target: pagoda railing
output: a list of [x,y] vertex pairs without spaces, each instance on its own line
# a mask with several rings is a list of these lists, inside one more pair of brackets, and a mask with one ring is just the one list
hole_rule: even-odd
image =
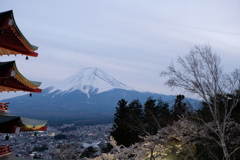
[[4,103],[0,102],[0,112],[7,112],[8,110],[8,104],[10,103]]
[[11,154],[11,149],[13,148],[9,148],[13,145],[0,145],[0,158],[7,156]]

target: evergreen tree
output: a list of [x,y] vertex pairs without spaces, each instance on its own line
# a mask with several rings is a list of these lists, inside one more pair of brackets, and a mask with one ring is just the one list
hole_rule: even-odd
[[110,134],[116,141],[118,145],[123,145],[127,147],[128,147],[133,143],[131,140],[131,134],[129,128],[129,124],[128,118],[130,113],[130,109],[127,105],[127,101],[126,101],[123,99],[121,99],[118,103],[118,107],[116,107],[116,111],[114,119],[114,123],[111,131]]
[[140,124],[142,124],[142,106],[139,100],[133,100],[128,106],[126,101],[122,98],[118,103],[118,107],[116,107],[116,111],[114,119],[114,123],[111,131],[110,134],[116,141],[118,145],[123,145],[127,147],[137,142],[141,141],[141,138],[138,137],[143,133],[143,130],[144,126]]
[[186,102],[183,101],[185,97],[186,96],[179,94],[181,95],[177,95],[175,101],[174,105],[173,106],[172,113],[171,113],[173,121],[175,121],[179,120],[179,117],[183,115],[187,115],[189,113],[188,111],[190,110],[191,106],[188,106]]
[[[229,94],[220,95],[220,93],[217,97],[217,100],[216,105],[218,109],[218,114],[220,118],[220,122],[222,122],[225,114],[226,110],[229,110],[229,108],[224,106],[225,104],[223,103],[227,103],[229,107],[234,102],[232,101],[233,95]],[[197,116],[202,118],[205,122],[209,122],[213,121],[213,115],[212,117],[210,109],[207,105],[206,102],[203,101],[201,104],[202,106],[201,108],[197,110]],[[236,106],[232,111],[232,113],[230,117],[233,120],[237,123],[240,124],[240,116],[239,118],[240,110],[240,102],[238,102],[237,104],[236,102]],[[213,98],[210,98],[210,103],[211,101],[213,105]]]
[[131,103],[130,102],[128,106],[130,110],[131,115],[136,118],[140,118],[141,121],[142,117],[142,111],[143,113],[142,109],[142,105],[138,99],[137,100],[133,100]]
[[103,153],[109,153],[113,148],[113,146],[108,142],[107,144],[100,146],[102,154]]
[[111,131],[110,134],[116,141],[118,145],[123,145],[126,147],[128,147],[133,144],[137,142],[141,142],[143,140],[139,137],[145,135],[148,133],[152,135],[157,133],[158,130],[162,127],[164,127],[171,123],[170,114],[168,103],[163,102],[160,97],[158,100],[154,99],[150,96],[145,103],[143,109],[143,107],[139,100],[134,100],[127,105],[128,102],[123,99],[121,99],[118,103],[118,107],[116,107],[116,111],[114,119],[114,123]]
[[[230,152],[233,152],[232,156],[231,154],[231,159],[238,159],[240,156],[240,150],[235,148],[239,147],[240,143],[239,138],[239,128],[240,120],[239,116],[240,112],[240,102],[236,103],[236,107],[231,111],[232,113],[230,117],[230,121],[226,127],[224,131],[225,134],[227,138],[225,141],[226,145]],[[233,99],[232,101],[234,95],[230,94],[221,94],[223,95],[218,94],[213,100],[212,96],[209,101],[212,102],[212,106],[214,104],[213,102],[215,101],[215,105],[218,111],[217,112],[217,116],[219,116],[219,121],[222,125],[223,124],[226,112],[229,112],[230,107],[228,106],[231,106],[233,102]],[[203,101],[201,104],[203,104],[201,108],[197,110],[195,115],[201,121],[197,121],[201,124],[208,123],[212,123],[214,122],[214,118],[206,102]],[[224,155],[221,146],[216,143],[216,142],[219,138],[213,131],[209,131],[209,136],[211,136],[211,140],[209,137],[208,142],[212,140],[212,146],[214,147],[209,148],[207,153],[213,155],[219,159],[221,159]],[[206,146],[199,146],[201,152],[201,147],[206,149]],[[215,141],[213,141],[214,138]]]
[[126,118],[128,113],[129,113],[129,107],[128,109],[127,104],[128,102],[126,100],[122,99],[120,101],[119,99],[118,106],[117,108],[116,106],[116,113],[113,115],[115,116],[114,119],[115,124],[117,124],[121,122]]
[[158,119],[159,121],[161,113],[160,111],[160,107],[156,105],[156,100],[151,98],[150,96],[144,104],[144,116],[143,121],[147,132],[152,135],[157,133],[157,131],[161,128]]
[[96,156],[93,154],[97,152],[96,149],[93,148],[93,146],[90,146],[86,148],[81,155],[80,158],[85,158],[83,157],[92,158]]
[[167,103],[161,100],[163,99],[159,98],[157,101],[157,108],[159,109],[160,117],[157,119],[160,125],[160,127],[165,127],[170,124],[172,123],[172,121],[170,117],[170,112],[168,103]]
[[138,99],[137,100],[133,100],[128,106],[129,112],[127,119],[128,130],[129,134],[129,142],[132,144],[136,143],[141,141],[141,137],[140,139],[139,135],[143,135],[144,131],[144,126],[142,122],[143,118],[143,114],[142,105]]

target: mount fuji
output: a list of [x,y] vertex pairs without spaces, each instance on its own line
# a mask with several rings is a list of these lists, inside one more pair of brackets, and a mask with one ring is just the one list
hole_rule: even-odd
[[92,67],[90,68],[85,68],[81,70],[75,74],[64,80],[54,85],[49,93],[53,92],[58,91],[57,94],[62,93],[62,94],[67,93],[78,90],[86,94],[89,99],[92,92],[96,94],[112,90],[113,89],[133,90],[135,90],[133,88],[115,79],[111,76],[109,75],[97,68]]
[[171,96],[148,92],[142,92],[117,80],[111,76],[97,68],[84,68],[75,74],[51,86],[44,89],[42,93],[37,93],[30,97],[29,94],[8,99],[2,100],[4,102],[10,102],[9,110],[11,115],[12,114],[32,118],[36,118],[47,119],[51,122],[65,123],[74,121],[76,123],[87,124],[112,122],[117,104],[120,99],[124,99],[129,102],[135,99],[139,99],[142,104],[146,101],[148,97],[152,97],[155,99],[161,97],[163,101],[170,102],[174,100],[176,96]]

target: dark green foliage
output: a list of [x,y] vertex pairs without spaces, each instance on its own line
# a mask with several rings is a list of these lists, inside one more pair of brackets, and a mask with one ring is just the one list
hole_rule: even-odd
[[109,153],[113,148],[113,146],[109,143],[105,144],[107,145],[101,146],[100,146],[102,154],[103,153]]
[[143,107],[139,100],[134,100],[128,104],[128,102],[123,99],[121,99],[118,103],[118,107],[116,107],[116,111],[114,119],[114,124],[112,130],[113,131],[109,133],[116,141],[118,145],[123,145],[127,147],[137,142],[139,142],[143,140],[139,137],[147,134],[156,134],[159,129],[169,124],[170,120],[169,118],[170,114],[168,107],[168,104],[164,102],[159,98],[158,100],[152,99],[152,97],[149,97],[145,103],[143,109]]
[[[224,107],[224,104],[222,104],[227,102],[228,104],[227,106],[233,105],[232,104],[232,96],[234,95],[226,94],[224,95],[217,95],[217,103],[216,103],[218,110],[219,108],[217,116],[219,116],[220,121],[222,123],[225,112],[229,112],[229,109],[230,107]],[[197,116],[202,118],[205,122],[209,122],[213,121],[213,118],[209,108],[205,102],[201,102],[202,106],[198,111],[197,109]],[[240,124],[240,115],[239,117],[240,109],[240,103],[237,103],[236,107],[232,110],[232,113],[230,118],[236,122],[236,123]],[[212,98],[210,100],[213,104],[213,98]]]
[[113,115],[115,115],[114,120],[115,123],[119,123],[128,116],[129,110],[127,106],[127,104],[128,102],[123,99],[122,99],[118,102],[118,106],[120,107],[116,107],[116,113]]
[[149,97],[145,103],[144,106],[144,116],[143,121],[147,132],[152,135],[157,133],[158,130],[162,127],[166,126],[170,121],[170,114],[168,104],[164,102],[159,98],[158,100],[152,99],[152,97]]
[[164,127],[165,127],[170,124],[171,124],[172,120],[170,118],[170,112],[168,103],[167,103],[161,100],[163,99],[159,98],[158,97],[157,103],[157,107],[159,111],[160,115],[161,116],[157,119],[159,123],[161,128]]
[[156,100],[151,98],[150,96],[145,103],[144,106],[144,124],[147,132],[152,135],[157,133],[158,129],[160,129],[160,126],[157,120],[158,119],[160,118],[160,114],[158,108],[156,106]]
[[114,119],[114,124],[112,130],[112,132],[110,132],[110,135],[114,137],[114,138],[117,142],[118,145],[123,145],[127,147],[131,146],[130,145],[140,141],[141,140],[139,137],[139,136],[141,132],[136,129],[136,125],[140,124],[137,122],[141,122],[141,117],[142,107],[139,101],[137,100],[135,100],[128,105],[126,100],[122,99],[118,102],[118,107],[116,107],[116,111]]
[[[123,99],[119,101],[114,120],[113,130],[111,134],[119,145],[123,145],[127,147],[134,143],[142,141],[139,137],[140,136],[148,134],[153,135],[157,133],[160,129],[168,125],[172,125],[174,121],[178,121],[182,116],[188,119],[194,121],[198,125],[206,125],[203,121],[207,122],[213,122],[213,117],[210,111],[210,107],[206,105],[206,103],[202,102],[202,107],[194,112],[193,112],[192,108],[185,99],[184,95],[177,95],[174,103],[171,112],[167,103],[163,102],[160,98],[157,100],[149,97],[142,107],[141,103],[137,99],[129,103]],[[207,134],[199,135],[193,138],[189,143],[193,143],[195,148],[194,154],[198,160],[213,159],[223,159],[224,155],[221,146],[216,142],[220,141],[216,133],[214,133],[214,128],[215,126],[211,123],[209,124],[211,128],[207,128],[203,131]],[[225,142],[227,148],[230,153],[239,147],[240,141],[240,135],[239,137],[240,129],[239,125],[240,121],[240,103],[238,103],[236,107],[233,109],[228,125],[225,129],[224,133],[226,137]],[[218,111],[217,115],[221,123],[223,122],[224,114],[230,112],[229,107],[232,103],[232,95],[227,94],[225,95],[218,95],[216,100],[217,100],[217,103],[213,103],[217,106]],[[178,159],[182,159],[184,156],[184,154],[173,154],[177,151],[172,150],[169,158]],[[230,158],[233,160],[239,159],[240,155],[240,148],[232,154]],[[185,159],[193,159],[190,157],[185,157]],[[213,102],[213,98],[211,101]],[[232,122],[235,121],[236,123]]]
[[118,107],[116,107],[116,111],[114,119],[114,124],[110,133],[110,135],[114,137],[118,144],[118,145],[122,144],[120,145],[130,146],[128,145],[127,145],[127,141],[125,141],[125,135],[127,132],[126,126],[126,122],[125,122],[127,117],[129,113],[129,110],[127,106],[127,101],[126,101],[123,99],[121,99],[118,103]]
[[128,106],[130,113],[129,111],[129,116],[127,117],[131,119],[135,120],[133,119],[139,120],[139,121],[135,121],[137,125],[140,120],[141,122],[142,118],[142,113],[143,115],[142,111],[143,113],[142,109],[142,105],[139,100],[133,100]]
[[208,105],[207,107],[205,102],[202,102],[202,104],[201,108],[196,111],[196,117],[198,117],[206,122],[210,122],[213,121],[212,113],[211,115]]
[[94,146],[90,146],[84,150],[80,157],[81,158],[87,157],[88,158],[94,158],[95,157],[94,153],[98,152],[92,147]]
[[172,109],[171,114],[172,120],[175,121],[180,120],[178,119],[182,116],[185,116],[190,113],[190,109],[191,107],[189,104],[188,106],[186,102],[184,102],[184,100],[185,96],[180,94],[181,95],[177,95],[175,101],[175,102]]
[[[240,103],[238,103],[236,107],[233,110],[231,115],[230,120],[236,122],[236,123],[229,126],[225,129],[225,134],[227,138],[225,142],[229,152],[231,152],[239,146],[233,146],[230,141],[235,141],[233,142],[239,141],[239,137],[240,129],[237,125],[240,123],[239,113],[240,115]],[[209,157],[214,155],[216,158],[221,159],[225,156],[224,155],[222,149],[215,141],[211,141],[210,139],[207,139],[205,145],[198,145],[198,153],[201,152],[206,151],[199,157]],[[234,95],[226,94],[224,95],[217,95],[216,103],[215,104],[218,110],[217,118],[219,119],[221,123],[223,122],[225,115],[224,117],[225,112],[229,112],[230,105],[232,105],[232,96]],[[202,106],[198,111],[197,109],[196,114],[195,116],[201,119],[206,122],[211,122],[214,120],[210,110],[210,107],[204,102],[202,102]],[[231,159],[238,159],[240,156],[240,150],[237,150],[233,155],[232,153]],[[209,136],[218,139],[218,137],[213,131],[209,131]],[[213,104],[214,100],[215,99],[211,98],[210,100]],[[199,121],[200,124],[203,121]]]
[[34,154],[33,160],[34,159],[42,159],[41,156],[41,155]]
[[127,128],[129,133],[128,137],[129,145],[133,144],[142,140],[139,136],[143,134],[144,130],[144,127],[142,121],[142,106],[139,100],[133,100],[132,102],[128,104],[129,113],[126,119]]

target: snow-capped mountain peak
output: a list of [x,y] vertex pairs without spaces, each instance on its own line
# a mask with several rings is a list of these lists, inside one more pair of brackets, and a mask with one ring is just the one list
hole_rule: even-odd
[[64,80],[58,83],[53,86],[49,93],[56,91],[59,91],[60,93],[64,93],[71,92],[77,90],[79,90],[87,94],[88,98],[90,93],[92,92],[99,93],[111,90],[116,88],[121,89],[130,90],[134,90],[133,88],[122,83],[106,73],[95,67],[91,67],[89,68],[85,68],[81,70],[75,74]]

